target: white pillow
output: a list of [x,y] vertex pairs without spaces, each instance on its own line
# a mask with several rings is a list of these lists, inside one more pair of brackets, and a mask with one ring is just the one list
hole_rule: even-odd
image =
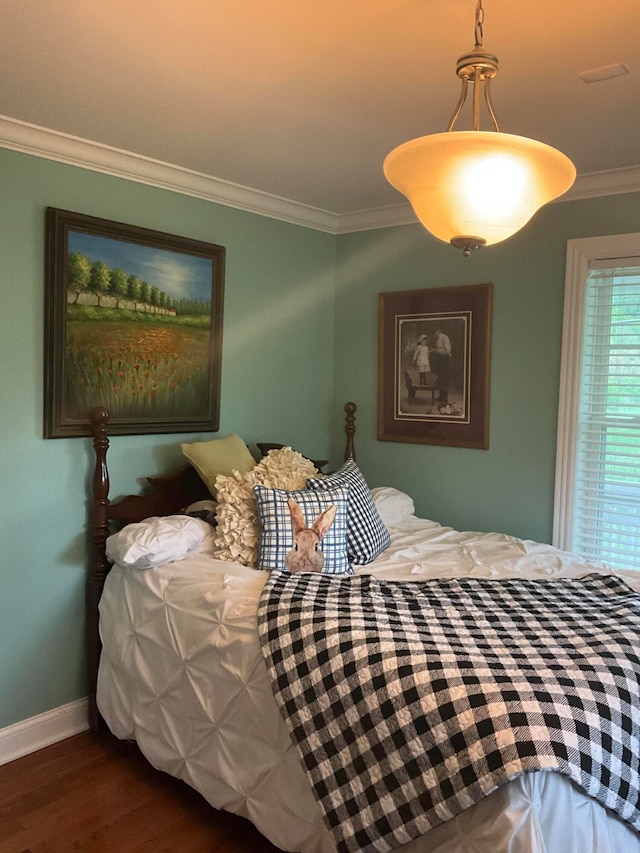
[[415,507],[413,499],[409,495],[391,487],[375,487],[371,491],[374,502],[385,526],[401,524],[411,516],[415,514]]
[[165,563],[182,559],[191,552],[204,550],[212,546],[214,528],[203,520],[183,515],[173,515],[161,517],[151,517],[140,522],[130,524],[106,539],[106,553],[109,560],[124,566],[136,569],[147,569]]

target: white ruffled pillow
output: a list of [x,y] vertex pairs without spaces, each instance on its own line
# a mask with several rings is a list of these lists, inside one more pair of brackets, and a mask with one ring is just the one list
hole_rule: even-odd
[[215,482],[217,501],[215,539],[216,557],[256,568],[258,555],[259,523],[256,499],[253,492],[253,486],[258,485],[291,491],[304,488],[308,477],[312,477],[318,473],[312,462],[290,447],[270,451],[251,471],[243,474],[235,472],[231,475],[219,475]]
[[151,517],[140,522],[129,524],[106,539],[106,553],[109,560],[124,566],[141,570],[151,568],[169,562],[182,559],[191,553],[212,549],[214,528],[206,521],[184,515]]
[[385,526],[396,525],[401,524],[411,516],[415,514],[415,507],[413,499],[408,495],[392,487],[375,487],[371,491],[374,502]]

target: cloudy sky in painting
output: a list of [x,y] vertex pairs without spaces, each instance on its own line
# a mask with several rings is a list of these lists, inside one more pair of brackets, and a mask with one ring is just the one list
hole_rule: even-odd
[[111,268],[121,268],[129,275],[135,275],[177,300],[183,298],[210,301],[212,294],[212,278],[213,262],[208,259],[177,252],[165,250],[70,230],[68,234],[68,252],[81,252],[92,262],[99,260]]

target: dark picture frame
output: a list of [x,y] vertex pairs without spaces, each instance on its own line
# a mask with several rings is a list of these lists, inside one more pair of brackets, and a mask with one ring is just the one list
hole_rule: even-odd
[[46,212],[45,283],[44,438],[91,436],[89,416],[92,409],[100,405],[110,410],[110,434],[127,434],[217,431],[219,423],[225,259],[225,247],[131,225],[49,207]]
[[384,293],[379,294],[379,345],[378,440],[489,449],[489,380],[493,284],[480,284]]

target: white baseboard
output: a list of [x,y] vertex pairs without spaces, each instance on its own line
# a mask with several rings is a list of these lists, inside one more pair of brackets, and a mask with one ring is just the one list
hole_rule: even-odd
[[7,763],[86,730],[89,728],[87,713],[87,699],[83,698],[11,725],[0,730],[0,765]]

